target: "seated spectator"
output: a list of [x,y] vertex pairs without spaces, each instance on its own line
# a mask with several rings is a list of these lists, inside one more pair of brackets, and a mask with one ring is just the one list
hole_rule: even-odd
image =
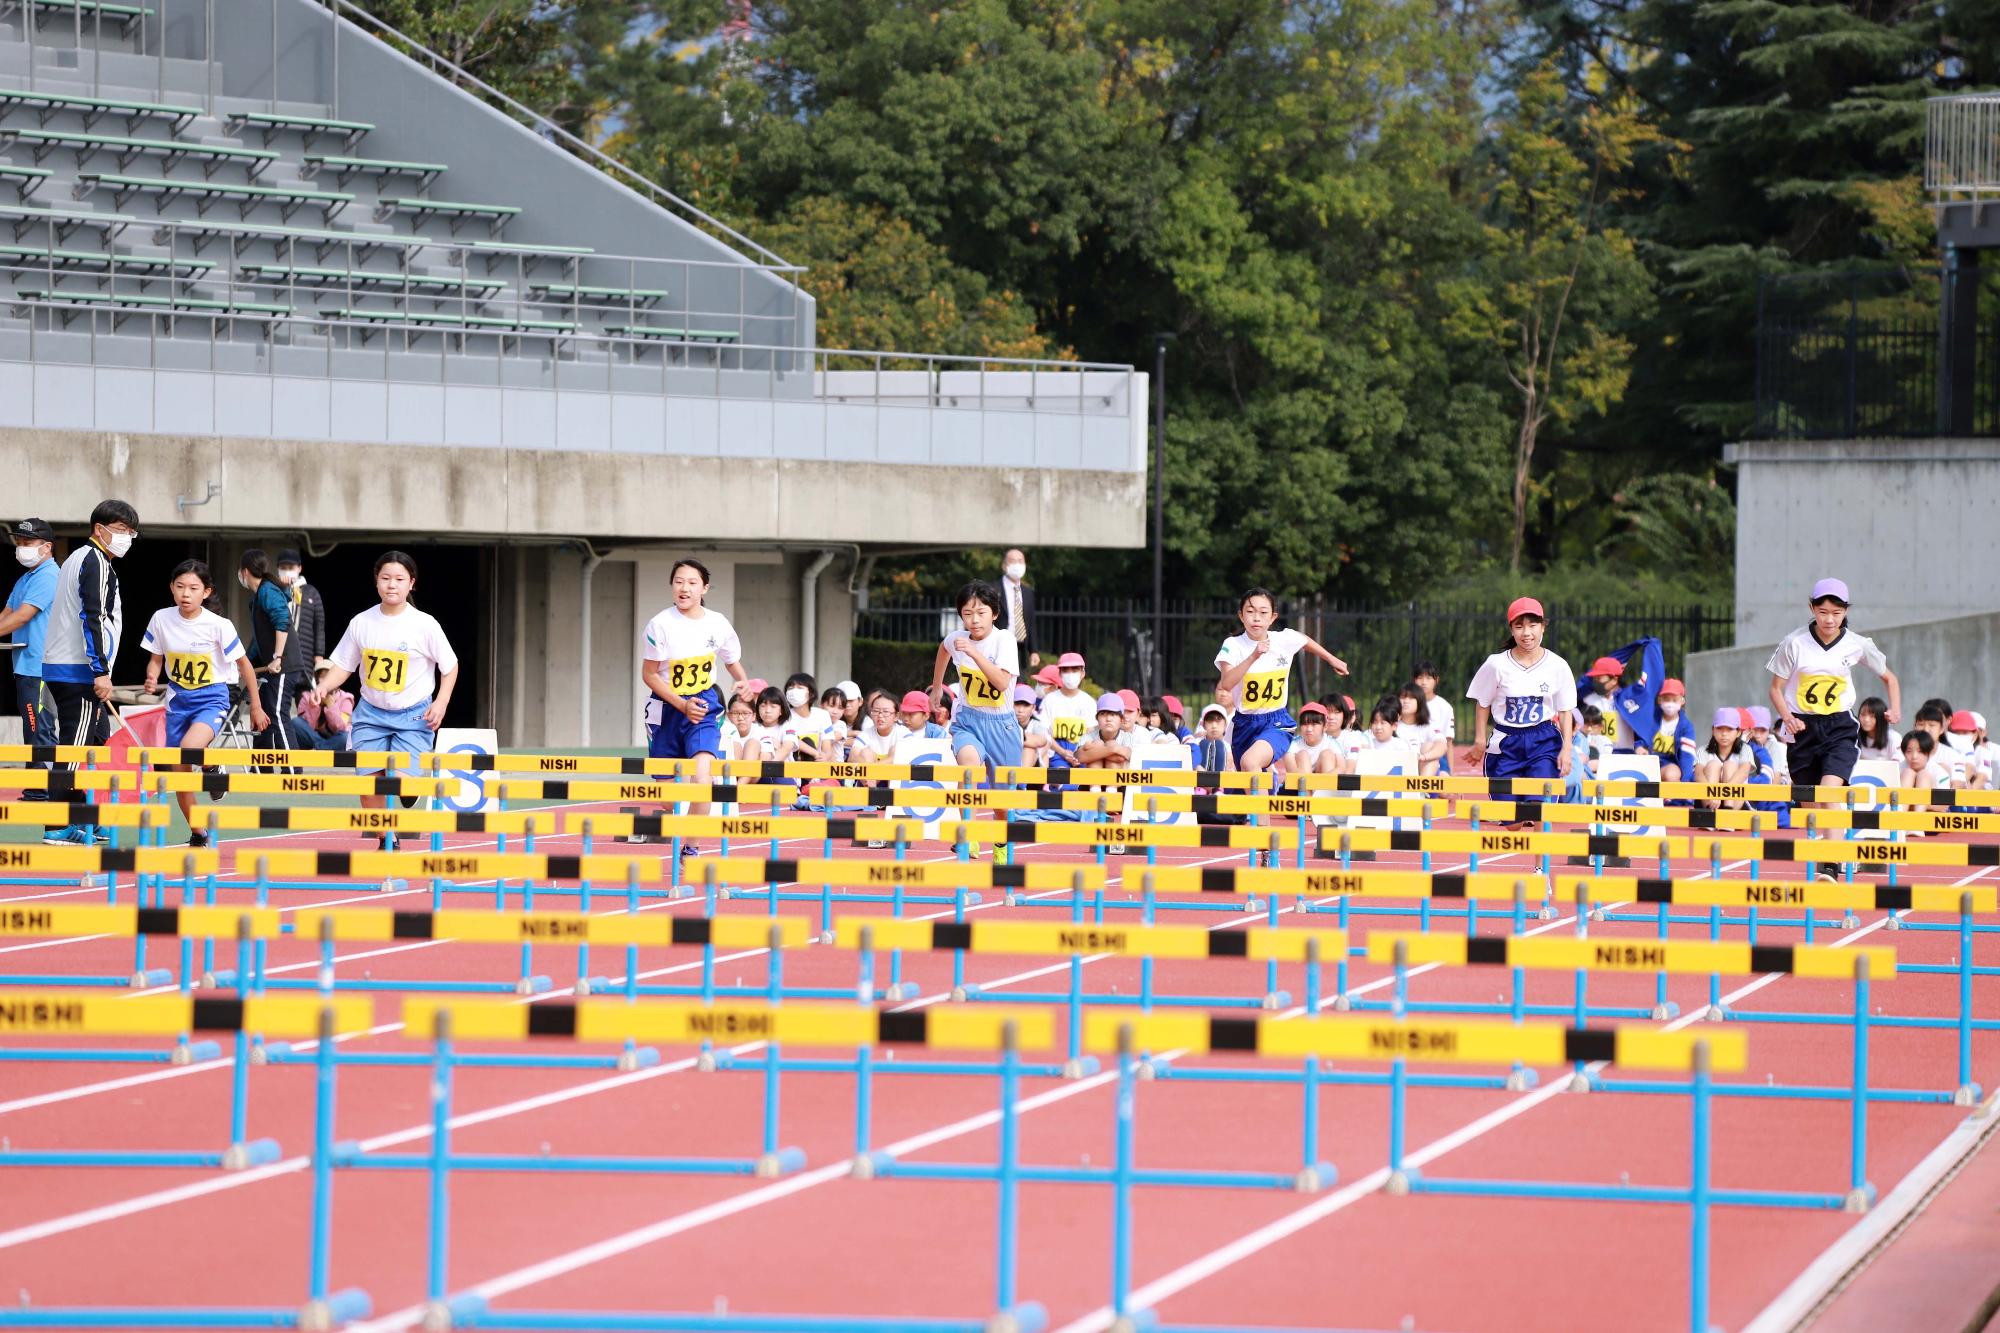
[[1386,751],[1406,756],[1413,769],[1418,761],[1419,751],[1415,741],[1400,733],[1399,722],[1401,712],[1397,698],[1385,697],[1377,703],[1372,711],[1370,725],[1365,735],[1364,749],[1375,751]]
[[1028,767],[1044,767],[1052,755],[1052,738],[1048,724],[1037,716],[1038,697],[1031,686],[1018,684],[1014,687],[1012,699],[1016,721],[1022,732],[1021,765]]
[[1772,716],[1768,707],[1761,705],[1753,705],[1739,710],[1748,724],[1747,733],[1754,749],[1760,752],[1758,775],[1752,779],[1781,784],[1789,783],[1788,747],[1772,730]]
[[754,707],[754,722],[745,734],[736,758],[747,760],[782,761],[792,758],[795,750],[794,738],[785,725],[787,709],[785,696],[778,689],[767,685],[757,698]]
[[1131,764],[1131,752],[1124,730],[1126,716],[1124,700],[1117,694],[1105,694],[1099,698],[1095,730],[1079,743],[1076,752],[1079,765],[1089,767],[1117,767]]
[[1330,733],[1330,712],[1324,705],[1315,702],[1304,705],[1298,713],[1298,735],[1283,759],[1283,771],[1298,774],[1338,774],[1340,770],[1340,753],[1336,734]]
[[1050,692],[1059,688],[1061,684],[1061,676],[1057,664],[1049,664],[1036,673],[1034,680],[1038,696],[1045,696]]
[[836,686],[825,691],[820,700],[821,711],[830,719],[820,738],[821,759],[835,762],[845,760],[850,729],[846,720],[848,702],[841,687]]
[[1989,762],[1979,749],[1978,734],[1981,729],[1974,714],[1968,710],[1956,710],[1947,723],[1946,742],[1954,757],[1951,763],[1964,789],[1984,789],[1990,787],[1992,775]]
[[1988,785],[1993,786],[2000,778],[2000,744],[1989,739],[1986,721],[1981,713],[1975,711],[1970,714],[1976,726],[1974,751],[1980,765],[1988,776]]
[[1396,700],[1398,709],[1397,732],[1417,749],[1420,775],[1432,775],[1436,773],[1449,748],[1448,740],[1439,736],[1421,687],[1409,682],[1400,688]]
[[1191,742],[1196,770],[1208,772],[1234,771],[1234,762],[1226,741],[1229,718],[1222,705],[1212,703],[1204,707],[1200,718],[1201,728],[1199,735]]
[[1603,713],[1594,703],[1582,703],[1576,712],[1572,737],[1572,776],[1577,776],[1576,770],[1580,762],[1584,773],[1578,778],[1577,791],[1581,791],[1581,781],[1586,778],[1595,778],[1600,771],[1601,761],[1612,752],[1604,743],[1602,731]]
[[1661,719],[1648,748],[1659,757],[1661,781],[1692,780],[1698,746],[1692,724],[1685,714],[1685,685],[1676,678],[1663,681],[1656,704]]
[[[335,691],[319,704],[311,703],[311,691],[301,697],[297,716],[291,722],[301,725],[294,730],[294,748],[312,748],[332,750],[351,749],[351,728],[355,699],[351,692],[343,689]],[[315,683],[323,680],[334,665],[328,659],[320,658],[314,664]]]
[[835,715],[846,727],[849,734],[858,726],[862,715],[864,696],[859,686],[853,680],[842,680],[834,688],[841,698],[841,708]]
[[732,694],[724,711],[724,718],[719,729],[719,738],[727,757],[740,757],[743,744],[755,722],[754,696],[746,697],[740,692]]
[[1944,710],[1938,700],[1930,700],[1921,706],[1913,717],[1911,734],[1922,732],[1930,736],[1933,743],[1933,752],[1937,761],[1953,771],[1955,777],[1963,777],[1962,760],[1948,747],[1946,726],[1951,716],[1950,712]]
[[1162,703],[1165,709],[1166,720],[1165,729],[1172,738],[1184,742],[1192,738],[1193,734],[1187,725],[1184,706],[1178,697],[1172,694],[1162,695]]
[[901,724],[911,736],[926,739],[948,738],[949,709],[940,709],[945,719],[941,722],[934,719],[927,694],[919,689],[906,692],[900,701],[898,712]]
[[1887,702],[1878,696],[1871,696],[1862,700],[1857,707],[1858,739],[1858,759],[1886,760],[1900,763],[1902,754],[1901,743],[1902,735],[1887,722]]
[[[1953,789],[1959,785],[1953,778],[1951,770],[1937,755],[1938,744],[1928,731],[1913,729],[1903,740],[1903,757],[1899,783],[1905,789],[1938,790]],[[1910,809],[1927,809],[1932,807],[1914,806]]]
[[[1748,741],[1743,735],[1742,719],[1737,709],[1724,707],[1713,713],[1710,740],[1697,754],[1695,781],[1706,783],[1745,783],[1755,769],[1755,758]],[[1700,803],[1707,808],[1741,808],[1744,801],[1705,799]]]
[[913,733],[897,719],[897,701],[884,691],[876,690],[867,697],[861,724],[852,732],[849,755],[852,762],[885,762],[892,758],[897,745]]
[[1339,763],[1338,772],[1348,774],[1355,772],[1354,757],[1364,745],[1366,734],[1356,727],[1357,720],[1352,697],[1334,694],[1319,701],[1328,713],[1327,734],[1334,744]]

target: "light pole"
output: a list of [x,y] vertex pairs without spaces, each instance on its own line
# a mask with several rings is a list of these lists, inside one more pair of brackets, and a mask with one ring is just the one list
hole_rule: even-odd
[[1152,549],[1152,584],[1153,646],[1155,661],[1155,694],[1166,691],[1167,656],[1164,635],[1163,593],[1164,575],[1164,520],[1165,406],[1164,383],[1167,344],[1175,338],[1175,334],[1162,332],[1154,334],[1154,365],[1152,383],[1154,413]]

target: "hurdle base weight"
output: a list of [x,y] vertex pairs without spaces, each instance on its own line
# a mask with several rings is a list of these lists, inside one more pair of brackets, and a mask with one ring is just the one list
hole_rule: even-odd
[[1656,1005],[1653,1009],[1651,1015],[1652,1021],[1667,1021],[1678,1017],[1681,1011],[1677,1002],[1669,1001]]
[[1526,1067],[1512,1070],[1505,1078],[1504,1087],[1507,1092],[1523,1092],[1539,1085],[1539,1076],[1536,1070]]
[[165,969],[150,968],[137,971],[131,975],[129,982],[131,988],[137,990],[172,984],[172,973]]
[[1705,1008],[1703,1014],[1703,1021],[1707,1022],[1718,1023],[1726,1021],[1729,1015],[1721,1005],[1712,1005]]
[[[998,1312],[988,1320],[985,1327],[986,1333],[1038,1333],[1047,1327],[1047,1315],[1045,1309],[1037,1302],[1023,1302],[1011,1308]],[[1142,1327],[1153,1327],[1149,1324]]]
[[1578,1094],[1590,1093],[1595,1090],[1595,1084],[1590,1075],[1582,1072],[1573,1072],[1567,1083],[1567,1092]]
[[524,996],[542,994],[552,990],[552,982],[547,976],[536,975],[522,978],[516,983],[515,993]]
[[406,892],[409,887],[407,879],[396,877],[388,877],[383,880],[378,891],[385,893],[397,893]]
[[1108,1327],[1108,1333],[1149,1333],[1159,1326],[1158,1316],[1153,1312],[1149,1310],[1129,1313],[1114,1319]]
[[220,969],[210,972],[203,972],[198,983],[201,988],[215,990],[232,989],[236,986],[237,976],[235,969]]
[[1316,1193],[1335,1184],[1338,1179],[1338,1172],[1333,1163],[1322,1161],[1302,1169],[1295,1178],[1294,1191],[1303,1194]]
[[660,1055],[657,1048],[648,1046],[622,1051],[617,1058],[617,1068],[619,1072],[634,1072],[640,1069],[655,1067],[660,1063]]
[[1291,997],[1289,992],[1282,990],[1277,990],[1268,994],[1263,998],[1262,1007],[1265,1011],[1276,1012],[1289,1007],[1291,1003]]
[[301,1333],[330,1333],[350,1322],[365,1318],[371,1313],[372,1305],[367,1293],[358,1289],[347,1289],[336,1293],[324,1300],[310,1301],[299,1310],[297,1326]]
[[1413,1184],[1419,1173],[1412,1168],[1390,1171],[1382,1189],[1384,1193],[1397,1196],[1406,1196],[1411,1192]]
[[274,1140],[266,1138],[242,1143],[232,1144],[223,1154],[221,1166],[226,1170],[237,1171],[278,1161],[282,1156],[280,1145]]
[[1346,1013],[1352,1011],[1353,1001],[1347,994],[1343,993],[1334,998],[1330,1007],[1336,1012]]
[[1877,1197],[1875,1187],[1870,1183],[1865,1183],[1848,1193],[1843,1202],[1842,1208],[1845,1213],[1857,1215],[1867,1213],[1875,1202]]
[[429,1301],[423,1306],[418,1326],[426,1333],[447,1333],[455,1327],[452,1303],[440,1301]]
[[1968,1083],[1958,1088],[1953,1094],[1952,1105],[1962,1107],[1979,1107],[1979,1114],[1984,1114],[1986,1109],[1982,1102],[1983,1092],[1981,1085],[1974,1083]]
[[754,1170],[757,1179],[774,1179],[795,1173],[804,1168],[806,1161],[804,1151],[796,1147],[787,1147],[776,1152],[763,1154],[756,1159]]

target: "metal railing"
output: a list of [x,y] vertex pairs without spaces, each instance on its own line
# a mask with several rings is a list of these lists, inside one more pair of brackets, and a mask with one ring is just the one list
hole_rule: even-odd
[[[1407,603],[1352,603],[1317,597],[1279,598],[1280,623],[1302,630],[1345,660],[1351,674],[1342,678],[1313,656],[1299,658],[1303,699],[1336,693],[1352,696],[1363,710],[1408,681],[1415,662],[1429,659],[1440,669],[1440,692],[1459,709],[1463,690],[1486,657],[1499,649],[1506,632],[1498,607]],[[1154,678],[1153,610],[1148,600],[1118,598],[1084,599],[1038,597],[1034,628],[1037,649],[1047,662],[1060,652],[1083,652],[1092,682],[1103,688],[1132,687],[1148,693],[1178,692],[1192,708],[1211,697],[1217,674],[1212,662],[1223,639],[1241,630],[1234,599],[1168,600],[1160,617],[1165,677]],[[1598,655],[1643,636],[1661,637],[1669,674],[1681,673],[1688,653],[1733,645],[1735,630],[1733,607],[1614,606],[1550,602],[1548,645],[1581,671]],[[878,601],[856,613],[854,638],[914,644],[934,643],[959,624],[955,611],[932,601]]]
[[2000,193],[2000,91],[1927,98],[1926,105],[1924,187],[1936,198]]

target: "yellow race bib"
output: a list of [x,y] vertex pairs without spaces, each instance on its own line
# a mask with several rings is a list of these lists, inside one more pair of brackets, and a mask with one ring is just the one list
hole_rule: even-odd
[[1088,724],[1082,718],[1060,717],[1052,720],[1050,724],[1051,734],[1055,740],[1065,745],[1072,745],[1081,740],[1087,729]]
[[974,707],[991,708],[999,706],[1006,700],[1006,693],[994,687],[982,672],[974,667],[960,665],[961,682],[968,703]]
[[1828,675],[1803,675],[1797,684],[1797,711],[1813,715],[1830,715],[1844,710],[1845,683],[1841,678]]
[[200,689],[215,684],[212,658],[207,653],[183,653],[169,652],[165,654],[168,680],[179,690],[188,691]]
[[409,684],[409,656],[406,651],[367,648],[363,649],[363,684],[386,693],[401,693]]
[[1286,707],[1289,670],[1246,675],[1241,683],[1239,711],[1247,713],[1268,713],[1282,710]]
[[698,694],[710,688],[714,681],[715,657],[712,653],[703,656],[671,660],[668,664],[667,678],[670,689],[676,694],[685,697]]
[[1617,735],[1617,719],[1615,713],[1608,711],[1601,717],[1600,730],[1601,735],[1607,739],[1615,742]]

